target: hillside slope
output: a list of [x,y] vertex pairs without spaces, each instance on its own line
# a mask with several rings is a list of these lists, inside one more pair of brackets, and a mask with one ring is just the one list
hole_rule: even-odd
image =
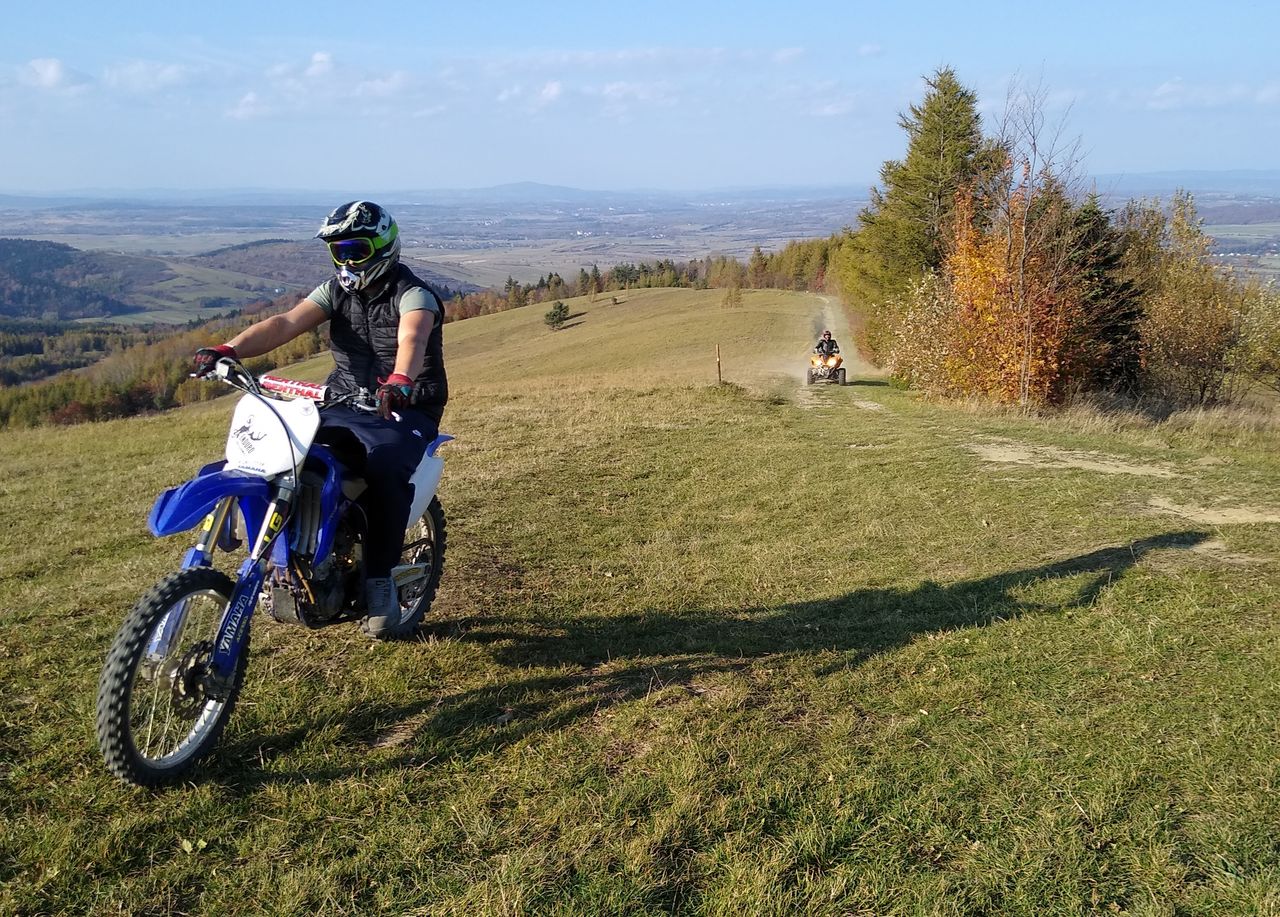
[[[0,634],[6,689],[0,696],[0,913],[827,914],[1265,914],[1280,906],[1280,585],[1280,453],[1273,433],[1214,421],[1125,428],[1075,417],[1041,421],[928,403],[856,367],[856,386],[806,388],[798,379],[815,329],[833,318],[821,297],[756,291],[730,311],[713,292],[649,291],[572,302],[570,327],[551,333],[536,307],[450,324],[445,330],[452,394],[443,499],[449,516],[450,552],[438,603],[421,642],[371,646],[351,628],[309,633],[258,620],[245,694],[219,750],[188,785],[155,795],[126,789],[104,774],[92,737],[94,685],[110,637],[139,591],[179,562],[185,539],[151,540],[143,522],[154,495],[220,452],[230,402],[109,424],[7,433],[0,440],[0,584],[7,599]],[[731,386],[714,386],[716,342]]]

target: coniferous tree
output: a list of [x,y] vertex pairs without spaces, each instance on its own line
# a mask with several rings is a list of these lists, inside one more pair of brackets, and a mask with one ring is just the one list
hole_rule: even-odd
[[945,240],[949,237],[957,192],[982,186],[1003,162],[1004,156],[996,144],[983,138],[975,93],[960,84],[952,68],[940,68],[927,82],[929,89],[923,101],[900,117],[900,124],[909,137],[906,158],[883,163],[880,187],[871,189],[871,205],[859,214],[861,228],[854,238],[854,250],[847,262],[847,276],[842,278],[844,289],[873,318],[886,302],[928,272],[939,269],[945,256]]
[[1140,328],[1143,314],[1140,288],[1125,275],[1123,236],[1113,223],[1110,214],[1102,209],[1095,192],[1074,212],[1070,266],[1080,297],[1082,323],[1076,334],[1088,338],[1091,357],[1084,368],[1088,375],[1078,380],[1082,388],[1128,391],[1136,387],[1141,366],[1141,345]]

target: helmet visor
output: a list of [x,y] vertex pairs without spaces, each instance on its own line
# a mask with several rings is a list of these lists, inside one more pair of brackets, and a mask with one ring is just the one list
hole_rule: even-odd
[[353,238],[327,242],[331,257],[335,264],[360,264],[372,258],[375,253],[375,247],[372,240],[365,238]]

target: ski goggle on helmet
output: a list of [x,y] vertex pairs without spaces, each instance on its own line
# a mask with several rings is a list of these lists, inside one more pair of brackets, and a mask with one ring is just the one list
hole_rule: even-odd
[[363,289],[388,272],[398,261],[401,248],[397,224],[387,211],[375,203],[364,201],[352,201],[338,207],[328,215],[315,236],[325,242],[337,271],[339,283],[350,292]]
[[371,239],[363,238],[352,238],[328,242],[327,246],[331,257],[335,264],[345,264],[358,265],[372,258],[376,251],[375,243]]

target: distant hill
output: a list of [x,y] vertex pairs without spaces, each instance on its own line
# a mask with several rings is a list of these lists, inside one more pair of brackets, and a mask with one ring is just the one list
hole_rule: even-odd
[[1184,170],[1143,173],[1112,173],[1093,176],[1101,193],[1115,197],[1122,197],[1167,195],[1177,190],[1208,194],[1274,197],[1280,197],[1280,170]]
[[[315,241],[297,242],[281,239],[269,239],[230,246],[186,259],[189,263],[266,278],[285,286],[308,290],[331,276],[333,265],[322,245]],[[471,292],[481,288],[439,273],[405,253],[404,260],[419,277],[436,288],[438,292]]]
[[[239,244],[194,257],[131,255],[110,251],[85,251],[57,242],[0,238],[0,317],[54,321],[110,319],[149,323],[183,324],[269,300],[291,290],[307,291],[332,274],[332,266],[321,245],[276,239]],[[406,259],[414,271],[447,299],[453,293],[474,291],[480,288],[443,275],[415,260]]]
[[[477,188],[374,189],[369,192],[372,198],[390,206],[405,205],[465,206],[483,204],[553,204],[591,206],[648,201],[794,200],[864,199],[875,178],[854,176],[847,181],[807,185],[775,185],[690,189],[639,188],[619,189],[588,189],[529,181],[519,181]],[[262,208],[264,218],[281,216],[276,208],[285,207],[300,216],[309,227],[337,201],[345,199],[345,192],[287,189],[86,189],[27,195],[0,192],[0,209],[91,209],[99,207],[118,209],[127,205],[161,209],[175,205],[221,208],[220,222]],[[1178,189],[1207,193],[1280,197],[1280,170],[1225,170],[1096,173],[1087,177],[1106,196],[1146,196],[1170,193]]]
[[[121,298],[124,266],[115,262],[109,263],[99,255],[84,253],[64,244],[15,239],[0,239],[0,317],[64,320],[111,317],[142,311]],[[154,272],[154,265],[147,263],[143,269]]]

